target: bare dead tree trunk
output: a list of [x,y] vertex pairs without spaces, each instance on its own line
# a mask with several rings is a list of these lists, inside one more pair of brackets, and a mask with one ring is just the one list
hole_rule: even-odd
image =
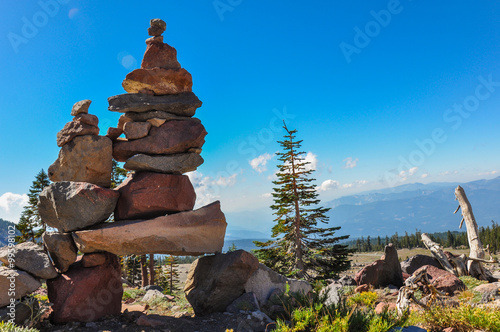
[[482,244],[479,238],[479,233],[478,228],[472,209],[471,205],[467,198],[465,192],[461,186],[458,186],[455,191],[456,200],[459,200],[459,206],[455,212],[456,213],[460,208],[462,211],[462,220],[460,224],[460,229],[464,221],[466,225],[468,240],[470,249],[469,258],[467,264],[467,268],[470,275],[480,280],[495,281],[497,280],[482,266],[481,261],[485,261],[485,252]]
[[148,271],[146,263],[147,263],[146,255],[141,255],[140,259],[141,271],[141,287],[144,287],[148,285]]
[[155,283],[155,278],[154,261],[154,254],[150,254],[149,257],[149,285],[154,285]]
[[443,252],[443,251],[440,245],[430,239],[426,233],[422,233],[421,237],[422,241],[426,247],[430,250],[433,255],[439,262],[444,269],[449,272],[454,274],[454,275],[458,276],[458,274],[453,267]]

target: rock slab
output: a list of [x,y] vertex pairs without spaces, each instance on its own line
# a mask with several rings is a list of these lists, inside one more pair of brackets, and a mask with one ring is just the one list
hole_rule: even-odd
[[113,145],[111,140],[107,137],[99,136],[88,135],[75,137],[71,142],[64,145],[61,149],[57,160],[48,168],[48,174],[51,181],[64,181],[87,182],[109,188],[111,184],[112,160],[112,153]]
[[77,258],[77,249],[72,237],[71,233],[49,232],[45,232],[42,236],[43,241],[49,253],[56,268],[61,272],[66,272],[71,264],[75,262]]
[[53,183],[46,187],[39,196],[38,210],[43,222],[50,226],[58,229],[62,232],[70,232],[88,227],[104,221],[109,217],[114,210],[120,194],[116,191],[85,182],[77,182],[64,181]]
[[457,291],[461,291],[466,289],[465,284],[457,277],[453,274],[445,270],[428,265],[427,265],[415,271],[417,272],[427,266],[427,274],[429,280],[437,290],[450,294],[451,296]]
[[0,266],[0,307],[5,306],[11,303],[11,298],[18,299],[37,290],[41,285],[41,283],[26,272],[20,270],[10,269],[4,266]]
[[192,91],[192,75],[184,69],[166,69],[157,67],[150,69],[136,69],[128,74],[122,84],[123,88],[129,93],[144,93],[154,95],[158,95],[177,94]]
[[384,253],[380,260],[378,260],[364,267],[356,274],[354,279],[358,285],[368,284],[377,287],[383,287],[391,285],[398,287],[403,286],[404,282],[401,267],[399,262],[396,248],[391,243],[385,246]]
[[216,312],[224,312],[228,306],[245,292],[245,284],[250,276],[258,269],[259,264],[257,258],[242,249],[225,254],[217,254],[213,256],[207,256],[197,259],[191,266],[185,286],[184,291],[188,300],[192,306],[196,315],[204,315]]
[[[96,125],[92,125],[87,123],[92,121],[87,117],[80,116],[72,121],[66,123],[62,130],[58,132],[57,137],[57,146],[61,147],[73,140],[75,137],[89,135],[99,135],[99,129]],[[81,114],[82,115],[93,116],[88,114]],[[98,118],[94,116],[96,119]]]
[[272,293],[276,290],[285,291],[287,283],[290,288],[290,292],[307,294],[312,291],[312,287],[307,281],[292,279],[277,273],[268,267],[262,264],[259,264],[258,268],[249,278],[244,286],[246,293],[254,293],[259,302],[263,305],[266,303]]
[[114,214],[115,220],[147,219],[166,215],[168,213],[173,213],[192,210],[196,200],[196,194],[188,176],[182,175],[165,174],[149,172],[138,172],[130,176],[121,184],[115,190],[120,194]]
[[143,171],[155,172],[171,174],[178,173],[184,173],[196,170],[204,161],[200,155],[196,153],[185,153],[181,154],[170,155],[162,156],[164,155],[151,156],[143,154],[138,154],[133,156],[127,160],[123,167],[128,170]]
[[401,266],[402,272],[411,275],[418,269],[422,267],[422,266],[429,265],[433,266],[437,268],[442,268],[439,262],[433,257],[425,255],[419,255],[421,254],[410,257],[401,263]]
[[194,211],[183,212],[148,220],[128,221],[122,221],[111,223],[92,229],[74,232],[73,236],[76,244],[81,252],[86,253],[101,251],[107,251],[119,255],[128,255],[132,254],[141,255],[152,253],[178,255],[200,255],[206,253],[222,252],[226,226],[225,216],[220,209],[220,205],[218,201]]
[[113,96],[108,98],[109,107],[108,108],[110,111],[124,113],[131,112],[135,112],[139,113],[151,111],[161,111],[180,116],[192,117],[194,115],[197,108],[201,107],[202,103],[193,92],[180,93],[182,94],[159,96],[154,96],[146,94],[124,94]]
[[68,271],[57,278],[47,282],[49,300],[53,305],[53,318],[54,323],[59,324],[70,322],[91,322],[107,315],[119,315],[121,311],[121,302],[123,291],[121,280],[121,271],[117,256],[107,253],[106,256],[106,263],[95,267],[85,268],[80,261],[72,265]]
[[124,162],[135,154],[162,155],[167,155],[187,152],[191,148],[201,148],[204,144],[207,133],[203,125],[197,121],[169,121],[158,127],[152,127],[147,137],[129,141],[116,141],[113,146],[113,156],[115,160]]
[[29,273],[37,278],[46,279],[51,279],[57,277],[58,275],[52,264],[48,255],[44,251],[42,247],[32,242],[25,242],[16,245],[9,250],[8,246],[0,248],[0,261],[6,265],[4,266],[9,266],[9,258],[11,257],[15,266],[20,269]]

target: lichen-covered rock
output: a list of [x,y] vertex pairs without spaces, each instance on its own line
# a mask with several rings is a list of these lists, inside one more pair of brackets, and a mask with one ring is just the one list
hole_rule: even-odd
[[0,261],[9,267],[9,258],[11,258],[15,267],[27,272],[38,278],[45,279],[51,279],[57,277],[58,273],[54,268],[48,256],[45,252],[42,247],[32,242],[25,242],[16,245],[10,249],[8,246],[0,248]]

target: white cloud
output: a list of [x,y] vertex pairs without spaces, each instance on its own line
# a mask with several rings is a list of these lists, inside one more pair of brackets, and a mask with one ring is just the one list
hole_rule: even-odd
[[498,173],[498,171],[494,170],[493,171],[487,172],[478,173],[478,176],[487,176],[494,175]]
[[0,218],[13,222],[17,223],[24,206],[27,205],[29,199],[26,194],[17,194],[8,192],[0,195]]
[[416,167],[412,167],[414,168],[410,168],[408,172],[409,176],[413,176],[418,170],[420,168]]
[[366,180],[357,180],[355,181],[356,185],[361,186],[362,186],[368,183],[368,181]]
[[305,157],[304,160],[310,163],[305,166],[306,171],[307,170],[316,170],[318,162],[317,155],[313,154],[312,152],[308,152]]
[[261,173],[267,170],[266,166],[268,161],[272,159],[272,155],[268,153],[265,153],[253,159],[249,162],[252,168],[258,172],[259,173]]
[[214,186],[215,185],[227,187],[233,186],[236,182],[237,173],[234,173],[233,175],[226,177],[220,176],[217,180],[213,181]]
[[324,181],[317,187],[317,191],[321,192],[322,191],[326,191],[338,188],[340,184],[338,181],[330,179]]
[[210,176],[206,176],[201,173],[196,171],[186,173],[190,179],[193,186],[197,196],[195,209],[201,207],[220,199],[221,187],[229,187],[235,185],[237,181],[237,173],[229,176],[220,176],[216,179],[214,179]]
[[354,159],[352,157],[348,157],[342,161],[346,162],[344,163],[346,164],[342,167],[346,169],[351,169],[357,166],[358,158]]
[[342,187],[342,188],[347,189],[352,187],[354,185],[350,183],[347,184],[343,184]]
[[418,172],[419,168],[417,167],[413,167],[406,171],[401,171],[399,174],[399,176],[402,181],[406,181],[407,180]]
[[429,173],[425,173],[421,175],[421,178],[427,178],[429,175]]
[[271,198],[272,197],[272,193],[265,193],[261,195],[261,197],[266,198]]

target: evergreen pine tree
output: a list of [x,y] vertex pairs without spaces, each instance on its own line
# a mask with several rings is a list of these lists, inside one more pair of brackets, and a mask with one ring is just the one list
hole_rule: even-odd
[[16,227],[22,235],[16,236],[15,240],[19,243],[30,241],[35,243],[39,242],[42,235],[46,229],[46,225],[42,221],[38,212],[38,202],[39,196],[43,189],[51,183],[46,172],[42,169],[36,176],[29,190],[28,197],[28,205],[25,206],[21,215],[19,222]]
[[348,257],[351,252],[346,245],[337,244],[350,236],[333,237],[334,233],[341,227],[320,228],[318,222],[327,223],[328,219],[326,215],[329,209],[318,206],[320,202],[316,188],[311,182],[316,180],[310,177],[313,170],[307,168],[308,163],[302,158],[305,153],[300,151],[302,141],[295,139],[297,130],[288,130],[285,123],[284,128],[286,132],[284,141],[278,141],[282,147],[282,152],[277,153],[281,165],[278,165],[277,180],[272,182],[277,186],[273,189],[274,204],[270,207],[274,212],[276,223],[272,229],[272,240],[265,242],[254,241],[260,249],[255,250],[256,255],[265,265],[282,274],[312,280],[321,280],[328,279],[349,268],[350,264]]
[[179,289],[177,285],[178,285],[179,281],[178,265],[177,260],[175,256],[171,255],[167,257],[166,262],[166,269],[167,267],[166,276],[167,276],[169,293],[170,294],[172,295],[175,291]]

